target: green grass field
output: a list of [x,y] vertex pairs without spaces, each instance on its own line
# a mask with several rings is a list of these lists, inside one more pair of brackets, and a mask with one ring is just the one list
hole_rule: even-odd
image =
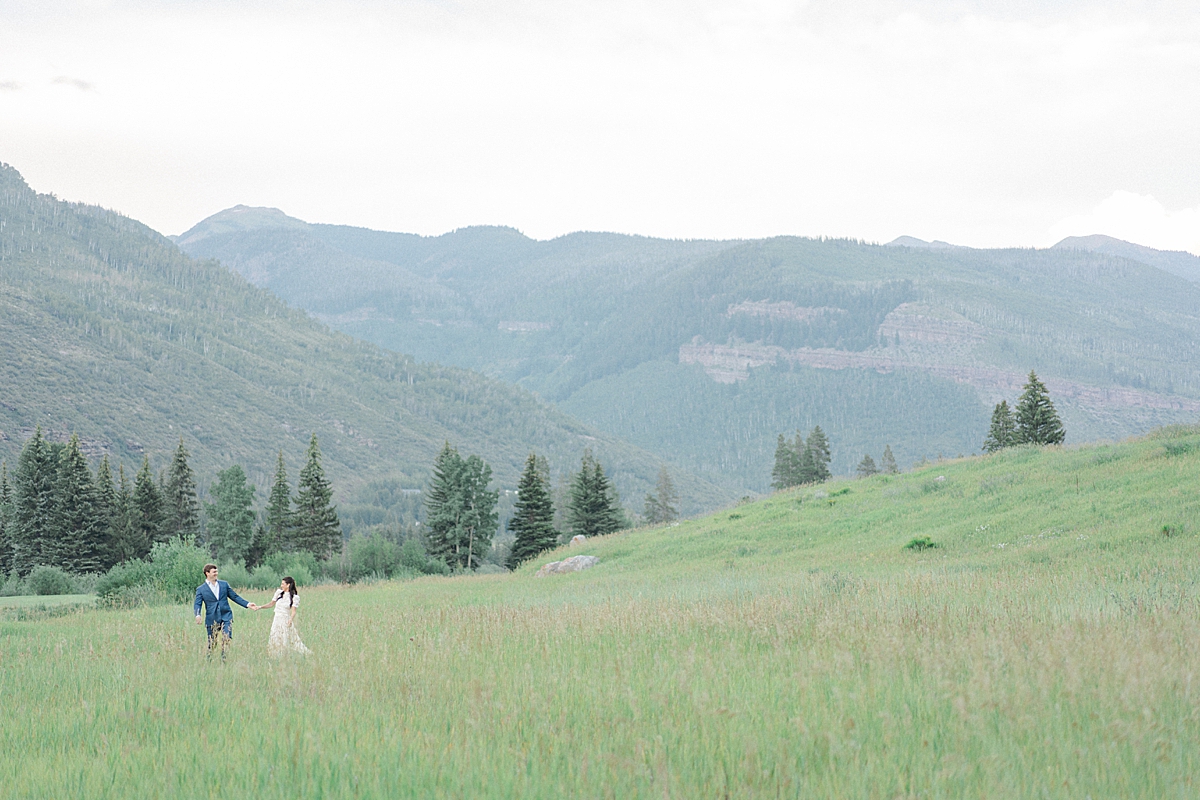
[[92,605],[95,601],[95,595],[64,595],[42,596],[27,596],[0,597],[0,609],[17,608],[55,607],[66,605]]
[[[201,635],[186,606],[84,612],[0,625],[0,786],[6,796],[61,798],[533,797],[1192,798],[1200,794],[1200,431],[1175,431],[1137,442],[1062,450],[1022,450],[935,465],[912,473],[798,490],[672,527],[623,533],[571,550],[603,559],[589,572],[535,579],[536,566],[566,553],[544,557],[514,574],[306,590],[298,623],[313,657],[273,664],[264,653],[271,612],[238,612],[229,663],[206,663]],[[939,546],[921,551],[903,549],[916,536],[928,536]]]

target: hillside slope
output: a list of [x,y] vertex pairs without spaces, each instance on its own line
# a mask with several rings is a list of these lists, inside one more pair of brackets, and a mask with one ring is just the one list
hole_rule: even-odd
[[505,228],[468,228],[434,238],[300,222],[277,211],[239,207],[216,215],[177,238],[185,251],[216,258],[344,331],[428,359],[470,367],[531,389],[588,423],[634,442],[681,466],[731,485],[767,488],[776,435],[821,424],[831,437],[835,472],[850,472],[864,453],[879,454],[890,443],[901,463],[979,451],[993,403],[1015,399],[1030,368],[1046,380],[1073,442],[1122,437],[1200,416],[1200,286],[1128,257],[1077,249],[986,251],[901,239],[889,246],[785,237],[758,241],[672,241],[583,232],[540,243]]
[[[437,451],[447,439],[466,452],[478,452],[494,467],[497,485],[511,489],[529,450],[547,455],[556,474],[576,467],[585,447],[593,448],[633,508],[653,485],[661,460],[612,436],[593,431],[520,389],[464,370],[421,363],[336,332],[216,263],[195,261],[145,226],[111,212],[35,194],[12,168],[0,165],[0,456],[11,465],[36,424],[58,439],[77,431],[91,457],[106,453],[134,468],[146,452],[158,470],[183,435],[204,487],[219,469],[239,462],[263,491],[282,448],[294,482],[310,432],[318,433],[345,522],[369,525],[413,515]],[[689,512],[722,504],[730,496],[707,482],[679,473],[678,480]]]

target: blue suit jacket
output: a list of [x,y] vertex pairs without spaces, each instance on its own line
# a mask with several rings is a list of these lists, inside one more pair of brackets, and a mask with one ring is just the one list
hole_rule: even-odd
[[248,607],[248,602],[240,596],[225,581],[217,580],[218,596],[214,597],[211,590],[206,582],[201,584],[196,591],[194,606],[194,614],[198,616],[203,602],[206,610],[205,624],[210,626],[220,622],[232,621],[233,617],[232,611],[228,601],[231,599],[243,607]]

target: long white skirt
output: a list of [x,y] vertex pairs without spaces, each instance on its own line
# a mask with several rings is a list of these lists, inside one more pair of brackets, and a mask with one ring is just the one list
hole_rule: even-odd
[[279,614],[273,620],[268,643],[268,652],[270,656],[278,658],[290,653],[309,655],[312,651],[304,645],[295,627],[290,621],[287,615]]

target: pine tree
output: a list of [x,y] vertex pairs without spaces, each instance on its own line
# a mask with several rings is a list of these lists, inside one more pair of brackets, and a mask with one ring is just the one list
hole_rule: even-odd
[[293,515],[291,509],[292,502],[290,488],[282,451],[280,449],[277,459],[277,467],[268,499],[263,541],[261,546],[263,558],[278,552],[288,552],[294,549],[291,539],[293,532]]
[[306,550],[318,558],[324,559],[341,549],[342,533],[336,509],[332,504],[332,488],[324,473],[321,463],[321,455],[316,434],[313,433],[307,452],[307,461],[300,474],[295,504],[294,521],[295,526],[294,541],[297,549]]
[[789,488],[798,484],[797,467],[797,455],[791,443],[785,438],[783,434],[779,434],[777,439],[771,487],[778,490]]
[[856,469],[858,477],[863,478],[878,474],[879,471],[874,460],[869,454],[865,454],[863,458],[859,463]]
[[831,454],[828,441],[820,426],[816,426],[810,433],[806,443],[806,453],[811,451],[811,480],[805,482],[824,482],[832,476],[829,467],[831,459]]
[[39,426],[20,454],[12,488],[13,492],[10,540],[13,552],[13,568],[21,575],[27,574],[35,566],[49,563],[52,554],[48,552],[54,506],[54,491],[57,469],[54,451],[46,441]]
[[1037,377],[1034,371],[1031,371],[1016,408],[1017,439],[1020,443],[1043,444],[1061,444],[1065,438],[1065,431],[1043,383]]
[[222,561],[242,562],[252,542],[254,519],[252,507],[255,486],[247,483],[245,472],[240,465],[234,465],[217,473],[217,480],[209,491],[215,502],[205,504],[209,548],[215,558]]
[[1018,443],[1018,438],[1015,420],[1006,400],[1002,401],[994,407],[989,432],[983,444],[982,450],[987,453],[993,453]]
[[573,534],[590,537],[612,533],[622,527],[622,514],[617,506],[613,489],[599,462],[594,458],[590,450],[585,450],[580,471],[572,482],[568,510],[568,523]]
[[881,471],[885,474],[891,475],[900,473],[899,467],[889,445],[885,445],[885,449],[881,461]]
[[188,454],[181,436],[170,466],[163,493],[166,512],[165,534],[167,538],[178,538],[189,543],[194,543],[200,531],[200,507],[197,495],[194,473],[188,463]]
[[507,528],[516,535],[507,563],[508,569],[514,569],[520,564],[557,545],[559,535],[553,524],[554,512],[549,490],[549,482],[539,469],[538,457],[530,452],[519,481],[513,514]]
[[104,455],[95,475],[96,515],[101,524],[100,571],[106,571],[120,561],[114,537],[115,523],[118,510],[118,499],[108,456]]
[[12,510],[12,492],[8,477],[7,462],[0,462],[0,579],[8,575],[12,567],[12,550],[8,534],[11,526],[10,521]]
[[460,478],[463,467],[463,460],[449,442],[445,442],[434,463],[429,489],[425,494],[425,514],[428,527],[427,544],[429,555],[448,564],[454,563],[458,545],[458,521],[462,513],[461,504]]
[[123,464],[120,464],[113,514],[109,533],[112,559],[117,563],[143,558],[150,552],[151,542],[145,537],[145,532],[137,522],[137,513],[134,497],[134,489],[127,478]]
[[678,501],[678,497],[666,466],[661,466],[659,472],[655,493],[646,496],[643,516],[648,524],[663,524],[673,522],[678,516],[678,512],[674,504]]
[[497,525],[496,503],[498,499],[498,491],[487,489],[491,479],[491,469],[477,454],[464,459],[447,442],[435,461],[430,489],[426,496],[426,516],[430,532],[427,538],[430,555],[460,569],[474,569],[481,563],[489,548]]
[[149,466],[148,456],[144,456],[142,465],[135,477],[134,486],[130,506],[130,515],[136,541],[146,543],[147,549],[154,544],[169,540],[165,530],[166,514],[162,495]]
[[103,561],[104,521],[99,513],[93,476],[80,449],[77,435],[73,435],[60,455],[54,495],[54,509],[51,526],[51,541],[47,551],[51,565],[76,573],[95,572],[100,570]]

